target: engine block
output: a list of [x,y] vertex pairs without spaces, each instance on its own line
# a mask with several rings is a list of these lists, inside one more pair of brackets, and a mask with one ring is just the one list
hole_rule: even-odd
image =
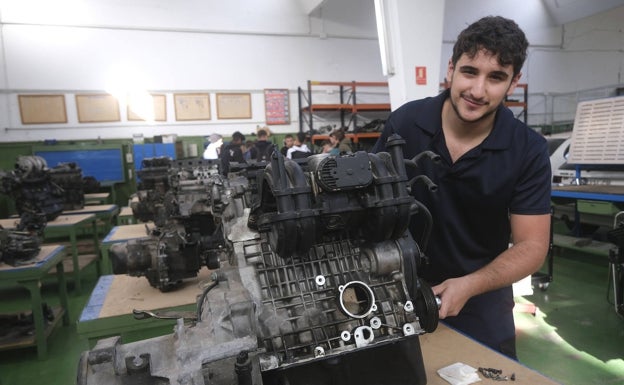
[[46,161],[42,157],[36,156],[18,156],[14,170],[10,172],[0,172],[0,191],[11,196],[15,201],[17,212],[21,215],[26,212],[35,213],[43,213],[48,221],[53,220],[60,215],[63,210],[64,192],[60,187],[51,182],[50,173]]
[[64,192],[64,210],[78,210],[83,208],[85,203],[82,170],[79,165],[74,162],[70,162],[68,163],[60,163],[52,168],[50,170],[50,174],[51,182],[62,189]]
[[115,337],[99,341],[93,350],[83,353],[78,370],[78,385],[116,384],[299,384],[426,384],[418,335],[436,330],[438,320],[438,306],[432,291],[416,274],[424,256],[407,229],[410,216],[423,209],[409,194],[400,137],[392,137],[387,144],[388,153],[368,154],[362,152],[343,156],[315,155],[300,161],[288,160],[276,153],[261,174],[256,175],[258,194],[249,206],[244,194],[225,194],[227,183],[213,185],[212,197],[218,196],[224,210],[216,217],[221,225],[224,242],[218,254],[218,265],[197,300],[196,317],[178,320],[173,334],[125,344]]

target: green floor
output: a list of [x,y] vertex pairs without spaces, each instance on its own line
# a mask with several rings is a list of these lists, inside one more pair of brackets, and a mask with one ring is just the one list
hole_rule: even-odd
[[607,258],[568,250],[556,252],[553,281],[545,291],[536,290],[533,295],[523,298],[521,302],[532,303],[537,306],[538,310],[535,316],[525,313],[516,313],[516,324],[519,360],[526,365],[566,385],[595,385],[624,384],[624,319],[619,317],[615,312],[613,304],[613,291],[608,292],[609,282],[609,274]]
[[[554,280],[544,292],[536,290],[534,295],[520,298],[519,302],[534,304],[539,308],[535,316],[527,313],[517,313],[518,354],[521,362],[565,385],[591,385],[624,384],[624,319],[618,317],[607,300],[608,273],[606,259],[567,251],[558,254],[555,259]],[[0,385],[21,385],[45,383],[49,385],[66,385],[75,383],[75,373],[80,353],[88,348],[87,342],[77,335],[75,325],[65,327],[59,326],[49,338],[49,351],[47,360],[39,361],[34,348],[0,352]],[[78,318],[96,282],[95,268],[89,266],[83,286],[84,295],[78,296],[70,292],[71,319],[73,323]],[[0,312],[14,311],[26,295],[19,290],[0,290],[1,299]],[[53,285],[44,285],[44,299],[52,305],[57,302]]]

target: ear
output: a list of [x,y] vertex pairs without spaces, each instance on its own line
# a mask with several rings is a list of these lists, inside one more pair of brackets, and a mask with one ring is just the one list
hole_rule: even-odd
[[514,91],[521,77],[522,73],[520,72],[513,78],[507,92],[507,96],[510,96]]
[[450,83],[452,82],[454,70],[454,66],[452,62],[452,59],[449,59],[447,69],[446,82],[448,83],[447,86],[450,87]]

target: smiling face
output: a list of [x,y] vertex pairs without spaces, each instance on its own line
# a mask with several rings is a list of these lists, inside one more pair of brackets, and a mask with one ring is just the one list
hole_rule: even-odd
[[497,56],[492,54],[488,51],[482,49],[476,52],[475,56],[471,58],[465,52],[454,65],[450,60],[447,72],[447,79],[450,79],[450,102],[456,118],[465,123],[478,123],[493,119],[494,113],[506,96],[511,94],[517,84],[521,74],[513,76],[513,68],[511,64],[503,66],[499,62]]

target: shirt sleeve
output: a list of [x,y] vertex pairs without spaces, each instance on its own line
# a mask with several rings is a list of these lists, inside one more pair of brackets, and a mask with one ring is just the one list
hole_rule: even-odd
[[524,214],[533,215],[550,213],[551,207],[551,183],[552,179],[550,162],[546,140],[539,140],[528,147],[534,150],[529,150],[525,161],[522,166],[521,173],[518,179],[510,207],[510,212],[516,214]]

